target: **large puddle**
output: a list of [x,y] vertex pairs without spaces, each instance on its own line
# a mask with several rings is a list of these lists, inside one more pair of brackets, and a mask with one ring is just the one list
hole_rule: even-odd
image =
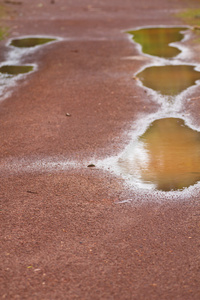
[[137,30],[130,31],[126,32],[133,36],[132,37],[135,42],[141,45],[142,49],[142,52],[151,55],[159,57],[170,58],[171,58],[178,55],[181,51],[177,47],[170,45],[170,44],[174,42],[178,42],[182,40],[184,36],[183,32],[189,28],[180,27],[170,28],[172,27],[164,28],[160,27],[158,28],[145,28]]
[[174,118],[165,118],[161,119],[155,120],[146,131],[128,151],[123,158],[119,159],[119,165],[122,173],[133,177],[133,180],[148,184],[152,184],[156,189],[166,191],[181,189],[194,184],[200,180],[200,133],[188,127],[182,119]]
[[149,67],[145,69],[141,72],[136,75],[142,81],[143,85],[156,91],[163,95],[167,95],[174,96],[179,94],[183,91],[189,87],[193,86],[197,80],[200,80],[200,72],[195,70],[195,66],[187,65],[166,65],[162,66],[155,66]]

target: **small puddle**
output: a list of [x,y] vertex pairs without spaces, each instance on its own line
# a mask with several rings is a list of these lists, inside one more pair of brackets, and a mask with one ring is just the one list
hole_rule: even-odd
[[142,81],[143,85],[156,91],[164,95],[168,95],[173,96],[177,95],[182,92],[189,87],[195,85],[195,81],[200,80],[200,72],[195,70],[195,66],[187,65],[167,65],[163,66],[156,66],[148,67],[141,72],[136,75]]
[[148,184],[152,184],[156,189],[164,191],[176,190],[180,190],[196,183],[200,180],[200,133],[188,127],[182,119],[176,118],[165,118],[153,121],[147,130],[127,152],[123,158],[120,158],[118,163],[123,174],[132,175],[135,181],[139,181]]
[[40,45],[41,45],[55,41],[57,40],[54,38],[45,38],[29,37],[27,38],[13,39],[10,44],[10,45],[21,48],[27,48],[34,47]]
[[[17,82],[21,77],[20,74],[28,74],[33,71],[37,68],[37,63],[30,64],[30,58],[31,57],[33,57],[33,53],[37,51],[40,47],[48,45],[53,42],[57,42],[63,39],[59,37],[39,36],[25,36],[23,37],[19,37],[15,39],[10,40],[8,44],[8,49],[7,54],[5,60],[1,62],[0,69],[0,101],[5,100],[11,93],[11,88],[15,86]],[[29,65],[26,65],[26,58],[29,58]],[[23,60],[24,64],[21,64]],[[29,57],[30,53],[32,55]]]
[[12,75],[16,75],[23,74],[33,71],[33,66],[28,65],[24,66],[20,65],[5,65],[1,67],[0,68],[0,73],[5,74]]
[[170,45],[170,43],[177,42],[181,41],[183,39],[184,35],[182,32],[186,31],[189,28],[185,27],[163,28],[158,27],[160,28],[145,28],[137,30],[130,31],[126,32],[133,36],[132,38],[134,41],[142,46],[142,52],[150,55],[160,57],[167,58],[171,58],[178,55],[181,51],[177,47]]

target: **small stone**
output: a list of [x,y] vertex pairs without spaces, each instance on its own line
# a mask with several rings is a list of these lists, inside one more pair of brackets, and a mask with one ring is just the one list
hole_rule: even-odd
[[94,164],[90,164],[86,167],[92,168],[90,167],[95,167],[95,165]]
[[68,117],[71,117],[71,114],[70,113],[66,113],[67,118]]

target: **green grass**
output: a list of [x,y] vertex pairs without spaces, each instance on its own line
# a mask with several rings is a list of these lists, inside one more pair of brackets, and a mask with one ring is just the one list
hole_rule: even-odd
[[6,37],[8,36],[8,28],[4,27],[0,27],[0,40],[2,40]]
[[193,41],[195,43],[200,43],[200,8],[196,9],[188,9],[181,12],[177,14],[176,13],[176,17],[180,18],[184,23],[188,25],[193,26],[193,30],[195,31],[196,37]]
[[0,5],[0,18],[3,18],[6,14],[5,7],[2,5]]
[[[8,36],[8,27],[2,26],[1,23],[0,24],[0,40],[2,40],[6,37]],[[0,5],[0,22],[6,17],[6,12],[4,6]]]
[[189,24],[187,25],[200,26],[200,8],[196,9],[188,9],[181,12],[175,15],[180,18],[185,22],[183,23],[185,23]]

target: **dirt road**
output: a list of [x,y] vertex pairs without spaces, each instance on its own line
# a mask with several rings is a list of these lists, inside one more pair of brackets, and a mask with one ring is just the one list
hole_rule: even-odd
[[[2,237],[0,258],[2,274],[1,299],[182,299],[200,299],[199,252],[200,216],[199,189],[178,199],[172,197],[167,200],[150,193],[139,195],[127,187],[123,179],[97,168],[87,166],[103,158],[118,154],[124,147],[128,141],[132,124],[141,114],[155,112],[159,107],[133,79],[133,75],[146,61],[139,55],[138,48],[129,39],[125,31],[139,26],[160,25],[183,25],[182,21],[173,15],[181,9],[198,6],[198,1],[118,0],[103,1],[87,0],[43,0],[37,1],[14,0],[0,2],[2,11],[1,24],[9,29],[9,37],[1,41],[1,62],[6,61],[10,49],[7,45],[8,39],[31,35],[60,37],[59,41],[42,47],[26,56],[21,56],[21,62],[28,64],[37,64],[38,69],[9,89],[12,93],[0,103],[0,140],[1,212],[1,225]],[[186,109],[192,116],[198,126],[200,126],[199,116],[200,108],[197,101],[193,101]],[[133,199],[128,203],[118,203],[128,199]],[[197,87],[195,96],[199,96]],[[131,56],[137,59],[127,59]]]

